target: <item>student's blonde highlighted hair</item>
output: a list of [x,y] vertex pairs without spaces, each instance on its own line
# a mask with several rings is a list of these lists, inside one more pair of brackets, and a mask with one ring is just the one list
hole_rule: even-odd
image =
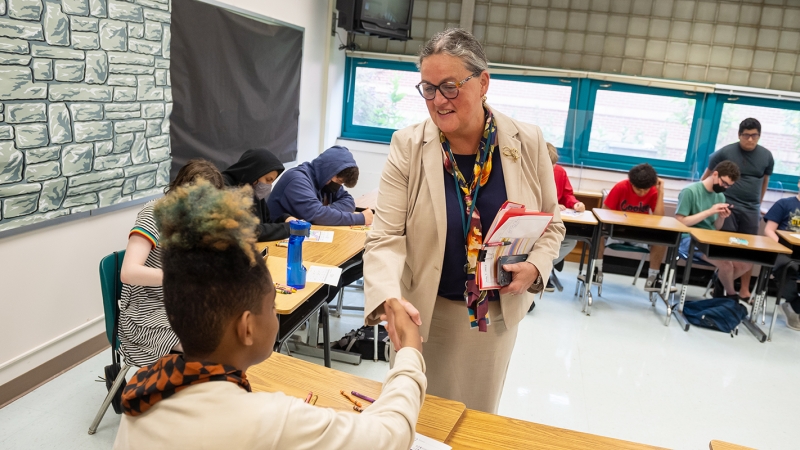
[[155,204],[154,213],[160,232],[160,242],[163,248],[162,263],[164,304],[169,322],[187,355],[204,358],[216,350],[222,341],[225,330],[230,321],[249,311],[257,315],[275,313],[265,309],[266,299],[275,295],[273,283],[264,260],[255,249],[257,218],[251,213],[253,194],[250,186],[220,191],[208,181],[203,178],[177,187]]
[[172,188],[170,194],[158,201],[154,207],[154,215],[160,231],[160,243],[165,250],[195,250],[193,249],[224,251],[233,246],[239,247],[249,259],[252,265],[256,263],[255,250],[257,219],[251,212],[253,204],[253,194],[251,186],[231,189],[218,189],[204,178],[198,178],[194,182]]
[[549,156],[553,165],[557,163],[559,158],[557,150],[551,143],[547,142],[546,145],[548,150]]

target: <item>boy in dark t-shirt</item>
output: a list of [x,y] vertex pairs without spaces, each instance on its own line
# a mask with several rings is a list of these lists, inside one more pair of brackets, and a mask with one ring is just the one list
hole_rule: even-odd
[[[634,213],[664,215],[663,194],[664,196],[663,181],[657,175],[656,171],[651,165],[644,163],[633,167],[629,170],[628,179],[619,182],[613,187],[604,200],[603,207],[607,209]],[[644,291],[657,291],[661,290],[660,273],[660,267],[666,251],[666,247],[660,246],[649,246],[650,254],[650,266]],[[595,262],[597,273],[595,281],[602,282],[602,261],[605,245],[602,239],[599,243],[598,258]],[[633,243],[626,244],[647,248],[647,244]],[[608,244],[614,243],[613,239],[609,239]]]
[[[704,180],[710,176],[717,164],[723,161],[732,161],[737,165],[741,173],[740,180],[726,192],[726,201],[732,205],[731,214],[724,222],[722,230],[754,235],[759,234],[760,206],[768,186],[769,178],[773,172],[774,160],[770,151],[762,146],[758,145],[761,132],[761,125],[759,121],[753,118],[747,118],[740,123],[738,133],[739,141],[725,146],[712,153],[709,158],[709,163],[701,179]],[[751,275],[749,272],[741,276],[741,287],[738,295],[745,300],[749,300],[751,294],[749,289]]]
[[[787,301],[780,306],[786,316],[787,326],[792,329],[800,332],[800,295],[798,295],[797,283],[798,267],[796,263],[792,263],[788,255],[780,254],[773,269],[777,279],[788,264],[786,280],[781,295]],[[800,231],[800,194],[792,197],[780,199],[770,209],[764,218],[766,222],[765,235],[778,242],[779,240],[776,230],[784,230],[796,233]]]

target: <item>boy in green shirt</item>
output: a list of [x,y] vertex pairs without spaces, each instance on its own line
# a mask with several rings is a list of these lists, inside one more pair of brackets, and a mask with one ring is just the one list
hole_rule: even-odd
[[[723,161],[716,165],[711,175],[703,180],[689,185],[680,192],[675,218],[687,226],[719,231],[727,217],[731,214],[732,205],[726,203],[724,191],[735,183],[740,178],[740,171],[737,165],[730,161]],[[718,268],[718,277],[726,292],[727,296],[738,300],[738,295],[734,287],[734,280],[752,269],[752,264],[739,262],[728,261],[710,260],[704,254],[694,251],[703,261]],[[682,239],[680,246],[680,252],[688,255],[691,238],[687,233]]]

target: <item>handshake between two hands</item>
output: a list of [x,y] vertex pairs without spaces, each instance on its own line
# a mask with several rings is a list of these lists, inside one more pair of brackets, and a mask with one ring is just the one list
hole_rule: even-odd
[[405,347],[415,348],[422,353],[422,338],[419,331],[419,327],[421,324],[420,313],[413,305],[404,299],[399,299],[392,298],[384,301],[384,314],[380,315],[380,320],[387,322],[386,328],[396,352]]

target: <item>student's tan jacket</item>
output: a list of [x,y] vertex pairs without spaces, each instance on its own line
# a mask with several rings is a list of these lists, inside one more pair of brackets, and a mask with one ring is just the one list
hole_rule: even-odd
[[[367,324],[373,324],[383,309],[381,304],[388,298],[405,298],[419,310],[422,320],[421,335],[427,339],[441,275],[446,235],[446,207],[442,155],[438,129],[430,118],[423,122],[395,132],[392,138],[389,155],[381,177],[373,230],[368,233],[364,257],[365,315]],[[498,143],[508,200],[523,204],[529,209],[553,213],[553,220],[528,256],[528,260],[538,268],[545,285],[565,232],[557,202],[553,168],[541,130],[538,126],[521,123],[492,109],[497,125]],[[507,327],[514,327],[524,317],[534,298],[533,291],[520,295],[500,295],[502,313]],[[466,324],[467,314],[465,307],[464,318]]]
[[[422,355],[415,349],[403,348],[396,355],[395,366],[388,372],[380,398],[361,413],[341,412],[305,404],[303,400],[278,393],[249,393],[232,382],[214,381],[191,386],[158,403],[138,417],[122,416],[114,447],[119,450],[138,449],[242,449],[253,450],[290,449],[294,450],[359,449],[385,449],[408,450],[413,443],[415,427],[427,386]],[[329,386],[330,392],[338,396],[339,389],[352,390],[358,386]]]

